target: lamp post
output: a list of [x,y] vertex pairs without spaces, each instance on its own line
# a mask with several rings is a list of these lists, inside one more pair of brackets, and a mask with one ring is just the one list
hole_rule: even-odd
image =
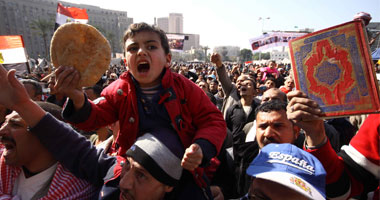
[[[258,20],[262,22],[262,34],[264,34],[264,22],[265,20],[269,20],[270,18],[271,17],[262,18],[264,17],[259,17],[259,19]],[[261,60],[261,50],[259,53],[259,60]]]
[[207,63],[207,50],[210,49],[208,46],[204,46],[202,49],[204,50],[205,56],[205,63]]
[[264,28],[263,30],[264,26],[264,22],[265,20],[269,20],[271,18],[269,17],[264,18],[260,17],[259,17],[259,19],[258,20],[262,22],[262,33],[264,33]]

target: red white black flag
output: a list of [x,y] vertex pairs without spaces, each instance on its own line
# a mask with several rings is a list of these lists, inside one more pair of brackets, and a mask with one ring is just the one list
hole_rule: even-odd
[[86,10],[87,9],[83,9],[74,7],[67,7],[63,6],[60,2],[59,4],[58,2],[56,19],[55,30],[60,26],[68,22],[77,22],[86,24],[88,21],[88,16]]
[[8,70],[12,69],[16,69],[16,75],[21,76],[23,76],[29,73],[29,71],[27,63],[28,62],[24,45],[23,39],[21,35],[5,35],[1,36],[0,37],[0,64],[1,64]]

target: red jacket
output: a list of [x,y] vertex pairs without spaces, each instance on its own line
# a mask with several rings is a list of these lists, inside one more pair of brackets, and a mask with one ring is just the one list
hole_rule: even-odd
[[[328,191],[334,191],[334,196],[326,195],[331,198],[347,199],[353,196],[359,195],[368,188],[373,188],[369,191],[373,191],[374,187],[378,188],[375,192],[373,199],[379,199],[378,181],[380,178],[380,114],[370,114],[354,137],[353,137],[348,146],[343,146],[339,156],[335,153],[330,144],[329,141],[320,148],[311,150],[306,150],[319,159],[327,172],[326,181]],[[348,179],[344,182],[342,182],[342,177],[344,173],[347,173]],[[349,181],[349,189],[344,190],[342,186]],[[374,185],[370,185],[370,182],[374,182]],[[364,180],[360,180],[361,175]],[[364,169],[366,172],[362,173]]]
[[[196,139],[205,139],[214,145],[218,154],[226,135],[226,124],[222,114],[212,103],[202,90],[190,80],[183,76],[172,72],[167,68],[161,81],[162,87],[167,91],[161,98],[159,103],[164,103],[166,109],[170,117],[173,126],[177,132],[185,148],[189,147]],[[119,79],[103,90],[102,95],[105,99],[96,104],[90,101],[91,105],[91,113],[88,119],[82,123],[74,124],[79,128],[88,131],[98,128],[119,120],[120,124],[120,131],[116,141],[119,146],[119,154],[123,155],[126,151],[135,141],[138,136],[139,128],[139,112],[138,114],[136,91],[130,72],[126,72],[121,75]]]

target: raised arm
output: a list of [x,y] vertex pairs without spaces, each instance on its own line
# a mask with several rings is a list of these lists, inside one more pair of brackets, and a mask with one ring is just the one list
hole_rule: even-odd
[[31,132],[37,136],[41,142],[53,155],[57,160],[71,172],[78,177],[83,178],[92,183],[99,185],[103,184],[103,178],[107,173],[110,168],[115,162],[115,157],[108,157],[94,147],[82,136],[81,136],[70,127],[62,122],[60,122],[46,112],[30,99],[24,87],[15,77],[15,69],[8,72],[0,65],[0,89],[1,93],[0,98],[0,104],[3,104],[4,106],[17,112],[31,128]]
[[113,169],[112,166],[116,165],[116,157],[109,156],[103,153],[103,149],[98,149],[94,146],[83,136],[78,133],[69,125],[57,120],[51,114],[47,114],[32,128],[30,130],[33,134],[37,136],[41,142],[57,160],[73,174],[78,177],[86,180],[98,186],[103,185],[105,177],[109,171]]
[[234,87],[229,77],[228,76],[226,69],[222,62],[221,57],[218,53],[212,53],[210,61],[216,65],[216,71],[220,82],[222,86],[224,92],[226,96],[225,98],[227,98],[230,94],[232,90],[233,86]]
[[301,128],[305,131],[305,137],[306,135],[305,141],[308,146],[317,146],[321,144],[326,142],[326,137],[323,120],[319,117],[323,116],[323,113],[316,102],[308,98],[303,92],[299,91],[292,91],[287,94],[287,96],[290,100],[287,107],[287,115],[288,119],[292,121],[295,125]]
[[380,171],[378,165],[380,163],[379,146],[380,114],[371,114],[364,123],[358,132],[351,140],[349,145],[343,146],[340,152],[336,154],[329,142],[324,131],[323,131],[319,117],[323,115],[315,102],[307,98],[305,94],[299,91],[293,91],[288,93],[288,98],[291,99],[288,105],[287,114],[288,118],[301,128],[305,130],[306,139],[304,148],[319,159],[323,165],[327,173],[326,180],[326,193],[327,197],[337,199],[347,199],[350,197],[359,195],[363,192],[375,191],[379,184]]
[[15,74],[16,70],[10,70],[9,72],[0,64],[0,89],[1,93],[0,98],[0,103],[9,109],[13,110],[19,113],[19,114],[26,122],[29,126],[33,126],[37,124],[43,117],[46,114],[45,111],[36,104],[30,99],[26,90],[22,84],[16,79]]

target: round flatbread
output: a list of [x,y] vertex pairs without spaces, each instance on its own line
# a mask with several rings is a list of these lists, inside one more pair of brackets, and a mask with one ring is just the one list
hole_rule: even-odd
[[64,66],[72,66],[80,72],[81,78],[78,87],[94,86],[104,73],[109,67],[111,56],[111,48],[108,41],[97,29],[90,25],[78,23],[66,23],[58,28],[55,32],[51,41],[50,53],[52,62],[55,67]]

